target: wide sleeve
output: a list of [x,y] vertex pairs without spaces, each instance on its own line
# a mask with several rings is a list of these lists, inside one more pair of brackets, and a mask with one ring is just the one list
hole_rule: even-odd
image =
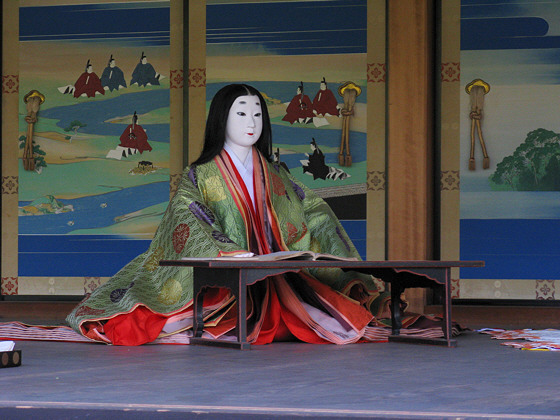
[[193,269],[189,267],[167,266],[159,266],[160,260],[176,260],[186,257],[203,257],[208,258],[247,252],[223,233],[222,223],[209,208],[197,186],[195,168],[186,168],[177,192],[170,202],[151,243],[146,251],[132,260],[109,280],[84,299],[72,312],[67,319],[68,324],[78,331],[83,333],[88,329],[80,327],[85,323],[106,320],[116,315],[132,312],[137,306],[142,305],[159,314],[170,314],[183,308],[191,301],[193,290],[192,283]]
[[233,255],[248,252],[235,242],[224,232],[223,225],[224,221],[217,217],[200,190],[196,167],[187,167],[184,172],[177,192],[171,201],[161,223],[155,238],[160,242],[163,248],[172,249],[175,253],[177,258],[188,257],[215,257],[223,255]]

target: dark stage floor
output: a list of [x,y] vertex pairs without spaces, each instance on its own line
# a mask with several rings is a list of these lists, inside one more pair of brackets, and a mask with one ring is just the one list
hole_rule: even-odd
[[35,419],[40,418],[73,419],[172,419],[185,418],[208,419],[239,418],[258,419],[303,417],[328,419],[343,418],[517,418],[531,419],[560,418],[560,352],[522,351],[506,347],[486,335],[471,332],[458,337],[458,347],[453,348],[397,343],[377,343],[342,346],[295,343],[277,343],[244,351],[197,346],[150,345],[138,347],[117,347],[95,344],[19,341],[15,347],[22,350],[22,367],[0,369],[0,419]]

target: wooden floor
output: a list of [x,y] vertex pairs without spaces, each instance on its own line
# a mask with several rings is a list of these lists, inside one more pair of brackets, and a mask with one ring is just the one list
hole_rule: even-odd
[[503,346],[486,335],[471,332],[459,337],[457,348],[393,343],[368,343],[343,346],[296,343],[275,343],[245,351],[198,346],[148,345],[136,347],[124,347],[89,344],[20,341],[16,345],[22,352],[22,366],[0,370],[0,419],[78,418],[159,419],[185,418],[208,419],[240,418],[269,419],[285,419],[297,417],[336,419],[342,418],[479,419],[552,419],[560,413],[560,394],[558,390],[558,353],[550,352],[522,351]]
[[[486,327],[511,329],[520,328],[531,328],[535,329],[550,328],[560,329],[560,306],[551,307],[533,306],[493,306],[453,305],[453,319],[461,324],[474,329]],[[15,320],[35,324],[59,325],[63,323],[66,316],[76,305],[77,301],[54,302],[44,301],[0,301],[0,322]],[[437,306],[426,306],[424,313],[442,313],[442,308]]]
[[[522,351],[500,345],[499,341],[473,331],[459,336],[457,348],[395,343],[372,343],[343,346],[296,343],[275,343],[245,351],[196,346],[150,345],[135,347],[121,347],[96,344],[20,341],[15,348],[22,350],[22,367],[0,369],[0,419],[78,419],[82,418],[95,419],[290,419],[295,417],[329,419],[353,418],[456,419],[560,419],[560,394],[558,390],[559,352]],[[62,322],[64,316],[75,303],[42,303],[29,306],[29,302],[0,302],[0,322],[12,320]],[[454,314],[459,318],[474,311],[457,307]]]

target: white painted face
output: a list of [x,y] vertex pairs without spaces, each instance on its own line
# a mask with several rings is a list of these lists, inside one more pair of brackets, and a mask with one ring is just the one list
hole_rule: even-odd
[[255,144],[261,135],[263,127],[262,110],[259,97],[255,95],[239,96],[233,103],[229,111],[226,128],[226,144],[234,150],[239,157],[246,156],[251,146]]

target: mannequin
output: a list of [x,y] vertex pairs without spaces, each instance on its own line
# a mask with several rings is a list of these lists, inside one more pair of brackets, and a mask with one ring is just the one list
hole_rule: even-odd
[[[187,257],[245,256],[287,250],[310,250],[338,255],[360,257],[358,253],[334,214],[325,202],[293,177],[281,165],[272,163],[272,146],[270,118],[262,95],[252,86],[237,84],[224,87],[215,96],[210,107],[202,153],[198,159],[185,169],[178,191],[170,203],[149,249],[129,263],[106,283],[81,302],[67,318],[70,325],[84,335],[106,343],[129,345],[138,345],[152,341],[162,334],[170,334],[188,329],[192,324],[192,268],[160,267],[159,260]],[[333,342],[341,344],[363,340],[366,329],[380,316],[387,316],[389,298],[382,282],[370,276],[333,269],[302,272],[270,277],[249,287],[248,340],[255,344],[296,339],[313,343]],[[204,295],[205,320],[205,334],[216,337],[232,334],[236,319],[235,305],[227,289],[212,289]]]

